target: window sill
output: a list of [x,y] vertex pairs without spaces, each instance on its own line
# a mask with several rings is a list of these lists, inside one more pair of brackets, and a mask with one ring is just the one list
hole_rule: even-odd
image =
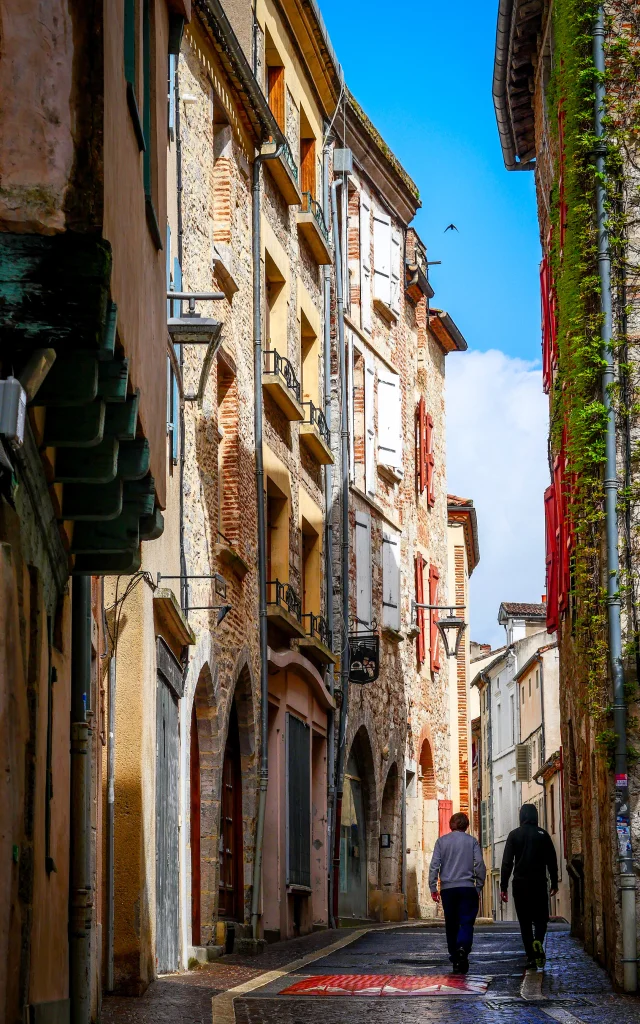
[[227,298],[230,302],[235,293],[239,290],[239,286],[234,278],[231,270],[232,264],[232,260],[231,253],[227,246],[219,243],[213,247],[213,252],[212,265],[216,278]]
[[300,206],[302,203],[302,195],[298,183],[290,166],[285,156],[281,154],[277,157],[265,161],[265,165],[268,169],[282,196],[286,203],[291,206]]
[[381,317],[390,325],[395,325],[398,320],[398,314],[388,305],[381,299],[374,298],[373,303],[374,307]]
[[394,467],[383,464],[378,464],[378,473],[385,479],[394,485],[400,483],[405,478],[402,472]]
[[404,634],[392,627],[388,626],[382,626],[382,632],[383,636],[396,644],[404,642],[405,638]]

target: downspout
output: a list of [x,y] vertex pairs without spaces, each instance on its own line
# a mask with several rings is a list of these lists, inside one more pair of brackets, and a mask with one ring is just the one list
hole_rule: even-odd
[[[335,927],[335,920],[333,915],[332,886],[333,875],[330,864],[335,806],[335,717],[332,707],[327,715],[327,836],[329,896],[328,901],[330,927]],[[332,549],[333,541],[332,468],[330,464],[325,466],[324,477],[325,509],[325,595],[327,622],[333,636],[334,624]],[[331,437],[331,266],[325,265],[323,270],[324,354],[324,416]],[[326,228],[329,232],[330,203],[329,182],[330,158],[329,147],[326,143],[323,150],[323,208]],[[334,675],[333,666],[328,666],[326,673],[326,684],[330,694],[334,695]]]
[[[494,818],[493,768],[492,722],[491,689],[491,678],[485,675],[481,675],[487,687],[487,739],[489,770],[489,811],[488,818],[490,825],[491,867],[491,903],[493,904],[494,891],[493,886],[493,872],[495,868]],[[497,907],[493,906],[493,913],[494,920],[497,920]]]
[[284,147],[280,143],[272,154],[258,154],[254,159],[252,175],[252,254],[253,300],[254,376],[254,438],[255,442],[258,552],[258,575],[260,654],[261,712],[261,754],[259,774],[259,792],[252,891],[251,918],[252,935],[255,940],[259,938],[259,907],[262,872],[264,829],[268,776],[268,658],[266,572],[266,532],[264,490],[262,372],[261,302],[260,169],[264,160],[277,158]]
[[339,366],[341,396],[341,459],[342,547],[341,567],[342,585],[342,647],[340,655],[342,700],[340,711],[336,774],[336,798],[334,822],[334,841],[332,891],[334,919],[338,919],[338,883],[340,860],[340,836],[347,719],[348,715],[349,673],[348,631],[349,625],[349,464],[348,441],[348,414],[344,327],[344,309],[342,263],[336,190],[344,183],[337,179],[332,182],[331,193],[338,327]]
[[115,846],[114,842],[115,828],[115,732],[116,715],[115,711],[116,689],[116,646],[114,643],[108,669],[108,707],[107,740],[107,829],[106,841],[107,871],[106,887],[107,893],[107,931],[106,942],[107,946],[106,987],[108,992],[114,991],[114,942],[115,858]]
[[622,654],[621,603],[619,588],[618,522],[617,517],[618,487],[616,457],[616,428],[612,394],[615,378],[615,367],[612,343],[613,331],[611,279],[611,262],[608,233],[606,203],[607,178],[606,159],[607,148],[604,134],[603,121],[606,111],[605,70],[605,23],[604,6],[600,3],[593,31],[593,56],[596,72],[595,80],[594,129],[598,141],[595,154],[596,160],[597,254],[600,285],[600,298],[602,354],[605,364],[602,376],[603,403],[606,411],[605,520],[606,524],[608,633],[614,701],[613,706],[614,728],[616,735],[615,770],[616,819],[619,849],[621,905],[623,988],[627,992],[635,992],[637,987],[637,950],[635,908],[635,881],[631,843],[626,733],[627,721]]
[[89,1024],[91,1012],[91,957],[93,897],[91,881],[91,817],[90,813],[91,773],[91,737],[87,714],[91,675],[91,576],[76,576],[72,583],[71,712],[71,796],[70,819],[70,901],[69,970],[70,1018],[71,1024]]
[[[181,606],[184,612],[188,614],[188,591],[187,568],[184,538],[184,504],[185,442],[186,430],[184,401],[180,405],[180,470],[179,523],[179,543]],[[183,223],[182,200],[183,185],[182,180],[182,150],[180,128],[179,53],[177,57],[174,89],[176,160],[177,225],[178,233],[178,258],[181,269],[183,264]],[[179,361],[183,395],[184,393],[184,349],[180,344]],[[187,664],[183,667],[186,676],[188,661],[188,647],[187,649]]]

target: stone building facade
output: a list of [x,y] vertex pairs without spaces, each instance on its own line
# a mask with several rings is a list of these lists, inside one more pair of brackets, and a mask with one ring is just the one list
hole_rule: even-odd
[[[637,989],[636,934],[640,925],[640,899],[631,864],[640,839],[640,779],[635,758],[638,686],[636,617],[638,564],[635,471],[629,456],[637,434],[635,403],[638,324],[637,153],[637,71],[633,65],[640,35],[637,6],[616,0],[591,9],[563,0],[559,3],[513,4],[507,15],[501,4],[493,90],[506,169],[534,170],[542,254],[541,281],[543,386],[551,404],[550,479],[544,498],[547,533],[547,604],[549,633],[558,630],[565,838],[571,887],[571,920],[573,931],[628,992]],[[612,259],[611,318],[601,316],[598,249],[599,240],[596,192],[600,179],[593,173],[599,145],[611,158],[607,164],[612,241],[607,253]],[[593,55],[601,39],[607,76],[604,103],[608,117],[602,142],[584,145],[586,133],[597,131],[593,97],[583,84],[596,79]],[[604,477],[624,487],[613,532],[617,532],[621,577],[612,574],[607,560]],[[612,769],[619,734],[609,709],[616,703],[626,709],[625,733],[632,755],[626,768]],[[628,652],[611,664],[608,627],[609,607],[614,617],[621,599],[623,640]],[[600,333],[612,329],[614,390],[603,384],[601,357],[607,352]],[[604,468],[606,421],[615,422],[616,471]],[[586,410],[602,410],[607,397],[614,403],[611,416],[601,416],[587,437],[580,424],[592,422]],[[625,695],[613,696],[613,678],[619,664],[625,677]],[[598,354],[595,361],[581,344],[587,337]],[[611,580],[609,606],[603,597]]]
[[[412,602],[441,603],[447,600],[447,502],[445,468],[444,372],[446,353],[467,347],[448,314],[427,306],[433,292],[428,282],[425,247],[410,224],[420,203],[416,187],[351,95],[347,97],[343,134],[335,144],[353,153],[353,169],[339,191],[339,219],[345,262],[345,328],[349,433],[349,541],[350,633],[380,633],[380,676],[374,685],[350,685],[340,846],[339,916],[359,919],[370,915],[393,920],[430,913],[426,889],[429,855],[439,831],[439,817],[450,808],[448,671],[440,648],[434,614],[413,611]],[[334,538],[339,538],[337,506],[334,512]],[[334,423],[338,416],[336,382],[334,386]],[[340,472],[339,450],[335,443],[336,473]],[[341,565],[337,542],[333,565]],[[334,575],[334,592],[341,588]]]

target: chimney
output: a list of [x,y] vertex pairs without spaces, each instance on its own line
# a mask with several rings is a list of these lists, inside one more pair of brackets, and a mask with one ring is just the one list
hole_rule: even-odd
[[545,594],[544,593],[541,597],[541,600],[542,604],[546,604],[547,599],[547,595]]

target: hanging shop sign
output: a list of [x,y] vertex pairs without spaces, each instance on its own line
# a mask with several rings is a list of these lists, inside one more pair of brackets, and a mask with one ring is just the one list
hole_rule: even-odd
[[348,636],[349,650],[349,681],[356,684],[364,684],[376,681],[379,675],[380,659],[380,640],[378,634],[352,634]]

